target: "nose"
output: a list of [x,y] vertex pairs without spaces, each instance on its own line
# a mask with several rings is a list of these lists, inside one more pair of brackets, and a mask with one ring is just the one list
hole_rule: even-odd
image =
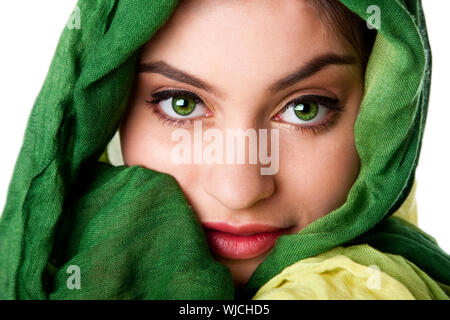
[[275,187],[274,176],[266,175],[261,175],[259,164],[219,164],[217,165],[211,165],[205,178],[204,185],[205,192],[229,209],[234,210],[242,210],[250,207],[259,201],[270,197],[275,192]]

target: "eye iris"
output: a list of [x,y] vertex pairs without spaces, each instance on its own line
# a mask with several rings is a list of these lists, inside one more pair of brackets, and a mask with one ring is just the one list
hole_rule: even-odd
[[315,103],[299,103],[301,104],[297,104],[294,108],[295,113],[298,118],[304,121],[307,121],[312,119],[317,116],[318,110],[318,105]]
[[193,99],[182,97],[177,97],[172,99],[172,107],[176,113],[180,114],[181,115],[188,115],[194,111],[195,107],[195,103]]

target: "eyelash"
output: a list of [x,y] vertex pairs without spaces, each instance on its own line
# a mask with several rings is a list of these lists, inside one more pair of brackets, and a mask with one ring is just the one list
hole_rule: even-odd
[[[316,95],[305,95],[292,100],[285,105],[274,117],[276,117],[284,112],[293,105],[296,105],[302,103],[316,103],[328,109],[328,111],[324,119],[317,124],[311,125],[301,125],[285,122],[283,123],[294,130],[309,133],[316,135],[321,133],[327,129],[332,127],[337,121],[340,114],[344,111],[344,107],[339,106],[339,100],[337,99]],[[152,94],[153,100],[146,100],[146,103],[153,106],[158,106],[161,101],[179,96],[183,96],[192,99],[196,105],[200,104],[205,105],[201,98],[200,98],[193,92],[185,90],[167,90],[158,92]],[[152,109],[162,122],[173,127],[182,127],[189,123],[191,125],[198,118],[184,119],[176,119],[169,116],[162,112],[157,107],[153,107]]]
[[[146,100],[146,103],[157,106],[161,101],[175,97],[181,95],[191,99],[197,104],[204,104],[202,100],[194,93],[186,90],[167,90],[158,92],[152,94],[153,100],[150,101]],[[177,119],[170,117],[159,110],[157,107],[151,108],[155,114],[158,115],[160,121],[171,126],[176,127],[181,127],[187,124],[187,123],[192,124],[193,119]]]
[[293,105],[305,103],[315,103],[322,106],[326,108],[328,111],[323,120],[318,123],[311,125],[298,125],[286,122],[284,124],[290,126],[293,130],[297,131],[301,131],[303,133],[310,133],[315,135],[319,134],[332,127],[337,121],[340,115],[344,111],[344,107],[339,105],[339,101],[340,100],[324,96],[314,95],[304,95],[293,100],[287,103],[281,110],[277,112],[276,117],[283,113]]

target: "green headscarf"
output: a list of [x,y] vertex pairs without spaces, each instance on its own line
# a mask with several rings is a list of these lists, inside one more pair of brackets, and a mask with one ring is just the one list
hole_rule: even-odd
[[[97,161],[118,128],[134,78],[139,50],[168,19],[178,4],[175,0],[148,1],[144,0],[79,0],[78,5],[81,15],[81,28],[66,28],[62,34],[46,80],[32,110],[22,146],[8,191],[7,200],[0,222],[0,299],[232,299],[236,297],[229,269],[214,260],[208,249],[204,234],[174,177],[138,166],[115,166]],[[361,160],[361,171],[343,206],[311,224],[297,234],[280,237],[270,255],[261,263],[245,286],[236,294],[240,297],[251,297],[256,290],[286,267],[299,260],[317,255],[338,246],[366,243],[384,252],[401,255],[418,266],[439,283],[450,285],[450,259],[430,236],[397,218],[390,217],[401,205],[411,190],[419,155],[427,111],[430,82],[431,58],[423,12],[419,0],[374,1],[362,0],[341,0],[347,7],[367,20],[371,14],[367,9],[375,3],[381,10],[381,25],[368,66],[366,78],[366,93],[355,126],[356,147]],[[81,272],[81,290],[70,290],[67,285],[70,266],[77,266]]]

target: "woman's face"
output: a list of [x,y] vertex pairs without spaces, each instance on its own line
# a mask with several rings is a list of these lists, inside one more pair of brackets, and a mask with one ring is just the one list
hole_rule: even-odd
[[[125,165],[138,165],[174,176],[195,211],[196,219],[204,226],[214,258],[230,268],[236,286],[243,285],[270,252],[277,235],[297,233],[307,225],[342,205],[359,172],[359,158],[356,151],[353,130],[363,93],[363,80],[359,59],[352,47],[322,24],[321,19],[305,0],[241,1],[219,1],[198,0],[181,2],[170,19],[142,49],[139,69],[128,108],[120,129],[121,144]],[[243,150],[247,153],[244,163],[224,158],[229,152],[226,138],[228,132],[237,132],[237,128],[264,138],[272,155],[272,172],[263,174],[261,168],[270,166],[247,143]],[[190,163],[179,163],[174,156],[180,149],[181,136],[187,133],[192,137],[191,156],[186,148],[179,155],[189,155]],[[218,157],[223,147],[224,163],[193,160],[203,151]],[[213,139],[194,147],[194,130]],[[259,157],[256,163],[249,160],[251,151]],[[263,136],[258,129],[267,129],[267,137]],[[206,227],[223,231],[216,232]]]

